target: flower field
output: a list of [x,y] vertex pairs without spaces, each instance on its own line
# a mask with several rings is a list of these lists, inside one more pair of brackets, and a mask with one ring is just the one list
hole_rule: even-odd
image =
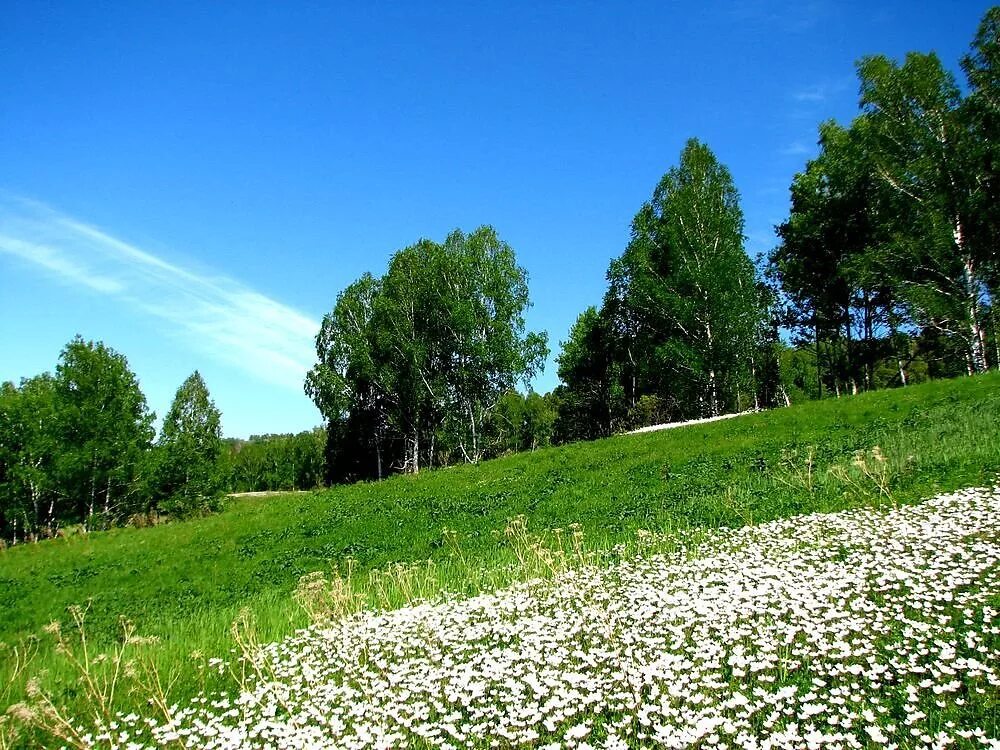
[[667,555],[650,551],[610,567],[586,567],[488,595],[421,604],[389,612],[369,611],[311,628],[260,650],[239,697],[203,696],[173,711],[170,724],[128,714],[87,739],[102,746],[273,747],[597,747],[898,748],[1000,747],[1000,490],[972,488],[893,510],[859,510],[800,516],[734,530],[716,530]]

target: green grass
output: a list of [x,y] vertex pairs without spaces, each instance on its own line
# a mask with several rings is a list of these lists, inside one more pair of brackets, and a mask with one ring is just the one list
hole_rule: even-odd
[[[913,501],[943,490],[993,482],[1000,468],[1000,375],[993,374],[807,404],[720,422],[542,450],[492,461],[300,495],[235,500],[219,515],[147,529],[121,529],[0,551],[0,641],[15,645],[55,619],[68,623],[67,605],[90,603],[87,634],[99,644],[115,638],[120,614],[131,618],[141,634],[160,636],[156,660],[178,674],[177,697],[195,692],[203,683],[187,656],[194,650],[220,655],[230,650],[229,626],[243,606],[253,612],[261,638],[278,639],[306,622],[291,595],[300,576],[354,559],[359,575],[397,562],[434,561],[434,587],[465,593],[519,577],[515,553],[496,533],[522,513],[533,531],[580,523],[589,547],[604,548],[634,539],[637,528],[668,532],[677,528],[734,526],[812,511],[831,511],[859,505]],[[48,682],[71,704],[75,695],[69,672],[54,654],[42,648],[32,667],[48,669]],[[21,698],[23,675],[10,684],[10,662],[0,659],[0,704]],[[857,451],[866,451],[872,478],[853,462]],[[461,558],[442,535],[445,528],[455,530]],[[875,445],[888,457],[883,465],[870,457]],[[877,489],[884,476],[890,495]]]

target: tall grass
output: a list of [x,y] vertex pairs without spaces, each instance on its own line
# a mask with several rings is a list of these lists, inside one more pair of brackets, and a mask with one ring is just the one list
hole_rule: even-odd
[[[208,667],[210,658],[233,655],[232,622],[252,621],[256,640],[275,640],[306,624],[309,618],[367,607],[394,607],[420,597],[473,594],[528,577],[546,576],[568,565],[615,559],[645,542],[647,529],[666,545],[679,531],[745,525],[804,512],[904,503],[961,486],[991,483],[1000,469],[1000,375],[989,375],[815,403],[709,424],[537,451],[488,462],[303,495],[237,500],[217,516],[147,529],[122,529],[0,551],[0,640],[21,657],[0,659],[0,699],[9,704],[25,698],[29,676],[41,674],[45,693],[71,713],[87,704],[79,673],[42,628],[55,621],[63,634],[80,634],[71,606],[86,607],[85,631],[94,653],[112,653],[122,641],[121,616],[127,617],[136,636],[157,638],[141,648],[175,700],[231,683],[231,676]],[[126,688],[116,692],[115,705],[122,710],[143,709],[149,697]]]

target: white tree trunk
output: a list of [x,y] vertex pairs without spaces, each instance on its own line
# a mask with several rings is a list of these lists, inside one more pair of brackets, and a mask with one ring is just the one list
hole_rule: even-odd
[[991,298],[991,303],[993,330],[995,349],[995,357],[994,368],[1000,370],[1000,333],[997,326],[997,314],[996,307],[999,301],[997,293],[994,291]]
[[[714,365],[710,365],[708,374],[709,378],[709,410],[712,417],[718,416],[719,411],[718,404],[718,391],[716,375]],[[707,350],[711,362],[714,358],[714,342],[712,329],[710,323],[706,322],[705,327]]]
[[954,220],[953,234],[954,242],[963,259],[963,282],[965,287],[966,301],[966,312],[968,319],[970,337],[969,358],[969,368],[972,373],[986,372],[986,346],[984,330],[979,319],[978,290],[979,284],[973,258],[966,253],[963,228],[960,220]]
[[786,407],[791,407],[791,401],[788,395],[786,390],[783,385],[779,385],[779,391]]
[[472,446],[471,461],[473,463],[478,463],[480,459],[478,445],[476,421],[475,414],[471,402],[468,405],[468,412],[470,424]]
[[415,474],[419,473],[419,430],[415,427],[413,430],[411,441],[411,452],[410,473]]

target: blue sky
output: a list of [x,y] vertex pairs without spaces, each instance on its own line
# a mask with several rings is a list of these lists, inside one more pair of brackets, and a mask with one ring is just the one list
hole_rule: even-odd
[[[162,416],[181,381],[200,369],[222,413],[226,435],[294,431],[320,424],[319,414],[301,391],[302,375],[313,362],[312,338],[339,291],[365,271],[383,272],[390,254],[424,236],[441,240],[450,229],[494,225],[530,274],[532,330],[548,330],[554,355],[577,314],[604,294],[606,265],[627,243],[629,222],[690,136],[701,138],[728,165],[742,194],[750,255],[774,245],[773,226],[785,217],[789,181],[814,151],[816,127],[825,118],[847,121],[858,111],[854,61],[863,54],[934,50],[955,70],[989,2],[845,2],[797,0],[710,0],[648,3],[93,3],[7,3],[0,38],[0,381],[52,370],[62,346],[76,334],[104,341],[127,356],[154,410]],[[535,385],[544,392],[557,383],[552,361]]]

